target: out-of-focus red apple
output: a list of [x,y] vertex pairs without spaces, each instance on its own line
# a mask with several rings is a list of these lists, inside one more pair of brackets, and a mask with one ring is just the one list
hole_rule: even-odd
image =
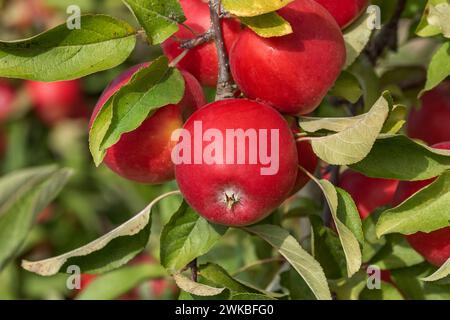
[[70,118],[88,118],[88,109],[84,101],[80,80],[72,80],[70,81],[47,82],[27,81],[25,86],[38,117],[45,123],[49,125],[53,125],[63,120]]
[[0,77],[0,122],[5,121],[13,111],[13,106],[16,95],[14,88],[8,83],[6,79],[1,79]]
[[336,20],[341,28],[345,28],[358,18],[367,7],[369,3],[369,0],[315,0],[327,9]]
[[390,205],[392,201],[398,185],[398,181],[394,180],[370,178],[356,172],[347,169],[340,177],[338,186],[348,192],[352,197],[355,202],[362,220],[366,218],[377,208],[383,206]]
[[409,115],[407,125],[407,132],[410,137],[415,139],[419,139],[431,145],[444,141],[450,141],[450,80],[446,80],[434,89],[424,94],[425,95],[421,98],[422,104],[420,109],[413,108]]

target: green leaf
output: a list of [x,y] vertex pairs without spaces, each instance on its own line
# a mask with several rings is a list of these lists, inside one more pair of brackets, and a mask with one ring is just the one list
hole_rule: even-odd
[[71,264],[78,265],[84,273],[105,272],[119,267],[128,262],[139,253],[144,250],[147,243],[150,232],[151,218],[151,213],[155,204],[166,197],[180,193],[178,191],[165,194],[152,201],[147,207],[134,217],[103,236],[93,241],[86,245],[71,251],[55,257],[35,262],[23,261],[21,266],[27,270],[45,276],[53,275],[60,271],[63,266]]
[[131,10],[140,24],[144,29],[151,44],[159,44],[163,42],[176,32],[179,30],[178,23],[181,23],[185,21],[184,14],[179,2],[180,1],[174,0],[122,0]]
[[4,268],[8,261],[20,253],[21,246],[23,245],[35,221],[36,215],[46,208],[51,201],[57,196],[67,182],[73,171],[66,169],[59,169],[55,166],[47,166],[23,170],[9,174],[0,180],[0,271]]
[[262,294],[250,293],[233,293],[235,294],[231,294],[230,300],[276,300],[276,299]]
[[403,296],[395,286],[387,282],[381,281],[381,288],[379,289],[369,289],[366,287],[360,294],[359,299],[362,300],[404,300]]
[[361,270],[358,272],[349,279],[343,278],[344,279],[334,280],[330,280],[330,287],[335,294],[338,300],[355,300],[359,299],[360,294],[367,286],[367,273],[363,270]]
[[294,268],[290,267],[288,271],[281,273],[280,278],[280,284],[283,288],[288,290],[290,299],[295,300],[316,300],[315,296],[305,281]]
[[81,29],[68,29],[65,23],[29,39],[9,42],[0,42],[0,76],[4,77],[17,78],[41,81],[49,81],[70,80],[115,67],[125,61],[134,49],[136,41],[135,31],[127,22],[105,15],[86,15],[81,17]]
[[363,119],[364,119],[365,115],[358,115],[360,116],[348,117],[337,117],[329,118],[307,117],[300,117],[299,124],[303,131],[314,133],[319,131],[324,130],[335,132],[341,132],[355,125]]
[[276,11],[294,1],[295,0],[223,0],[222,3],[226,11],[234,15],[241,17],[251,17],[260,15],[271,12]]
[[358,80],[354,75],[347,71],[343,71],[335,82],[334,86],[329,93],[330,95],[343,98],[352,103],[356,103],[359,100],[363,93],[360,84]]
[[381,270],[390,270],[412,266],[416,265],[423,262],[424,258],[411,247],[405,237],[401,235],[396,234],[386,236],[386,244],[383,248],[378,251],[370,261],[369,264],[378,266]]
[[419,232],[424,232],[428,233],[436,230],[450,226],[450,193],[450,172],[446,172],[430,185],[419,191],[397,207],[386,211],[382,214],[377,224],[376,231],[379,237],[383,235],[392,233],[413,234]]
[[317,137],[310,138],[313,149],[317,156],[329,164],[338,165],[348,165],[356,163],[364,159],[370,152],[378,136],[382,129],[389,112],[389,103],[383,95],[375,104],[369,112],[358,119],[351,125],[338,133],[322,137]]
[[325,274],[328,279],[337,279],[346,275],[346,259],[339,238],[331,229],[324,226],[321,218],[314,216],[310,217],[312,233],[312,253],[316,260],[320,263],[324,270]]
[[257,235],[266,241],[280,252],[302,277],[303,278],[318,300],[331,300],[331,295],[323,269],[317,261],[307,252],[300,246],[296,239],[289,234],[289,232],[279,227],[272,225],[258,225],[244,228],[249,232]]
[[168,60],[165,56],[154,61],[150,66],[140,69],[132,78],[129,83],[120,88],[105,104],[98,114],[92,125],[90,135],[90,149],[97,166],[103,159],[106,150],[119,141],[122,134],[135,130],[155,111],[160,108],[170,104],[176,104],[182,99],[184,92],[184,80],[179,70],[168,67]]
[[223,234],[227,231],[226,227],[212,224],[199,215],[185,202],[184,202],[176,213],[172,217],[163,230],[161,234],[161,248],[160,250],[161,264],[168,269],[177,271],[183,268],[194,259],[208,252],[221,238]]
[[352,65],[364,49],[368,43],[370,39],[373,29],[369,28],[368,25],[373,25],[377,17],[376,12],[372,12],[363,14],[356,22],[354,22],[351,26],[345,30],[344,34],[344,38],[346,47],[347,55],[347,59],[344,68],[345,69]]
[[391,275],[395,283],[406,299],[411,300],[450,300],[450,284],[441,285],[434,282],[430,282],[422,281],[421,279],[431,273],[433,269],[427,262],[416,266],[394,270],[391,271]]
[[167,274],[164,268],[158,265],[146,265],[130,266],[118,269],[102,275],[95,279],[77,296],[76,300],[111,300],[119,298],[121,295],[125,294],[145,281],[160,278],[166,276]]
[[432,274],[422,279],[422,281],[431,282],[437,281],[445,278],[446,277],[450,275],[450,257],[439,269]]
[[[350,277],[359,271],[362,263],[362,256],[357,237],[353,234],[352,230],[345,225],[339,218],[340,214],[338,216],[339,203],[345,200],[339,198],[343,196],[343,192],[338,192],[334,186],[328,180],[319,180],[321,181],[316,181],[323,192],[330,208],[331,214],[335,223],[336,227],[346,259],[347,267],[347,275]],[[350,209],[355,210],[352,207],[348,206],[346,210]]]
[[223,292],[226,288],[219,288],[213,287],[193,281],[189,279],[183,275],[179,273],[174,273],[173,276],[174,279],[179,288],[191,294],[198,296],[215,296]]
[[382,133],[389,134],[395,134],[399,132],[402,128],[405,123],[406,123],[407,109],[405,106],[399,105],[395,105],[390,112],[388,118],[385,123],[382,130]]
[[420,22],[416,30],[416,34],[422,37],[428,37],[437,35],[441,33],[448,38],[450,37],[450,2],[447,0],[429,0],[423,14]]
[[293,30],[289,22],[284,19],[279,15],[275,12],[271,12],[265,14],[253,17],[241,17],[240,21],[247,26],[257,34],[262,37],[268,38],[273,37],[277,37],[287,35],[293,33]]
[[228,289],[233,292],[238,293],[257,293],[262,294],[263,292],[254,289],[242,283],[236,279],[229,275],[227,271],[218,265],[213,263],[208,263],[199,267],[199,272],[201,276],[214,284]]
[[368,263],[386,244],[386,237],[378,238],[376,235],[376,224],[381,213],[386,209],[382,207],[377,209],[366,218],[362,222],[362,226],[364,234],[365,244],[364,242],[362,253],[363,259],[363,263]]
[[336,187],[338,199],[337,216],[339,220],[343,222],[346,226],[353,234],[361,245],[361,247],[364,243],[364,236],[362,228],[362,222],[357,208],[355,203],[349,194],[344,190],[340,188]]
[[450,151],[433,149],[408,138],[403,135],[382,135],[376,141],[370,153],[361,161],[350,166],[354,170],[362,173],[367,176],[375,178],[393,179],[411,181],[426,180],[437,176],[450,169]]
[[438,85],[450,75],[450,41],[447,41],[440,47],[434,55],[428,67],[427,77],[427,81],[425,86],[424,91],[428,91],[434,88]]

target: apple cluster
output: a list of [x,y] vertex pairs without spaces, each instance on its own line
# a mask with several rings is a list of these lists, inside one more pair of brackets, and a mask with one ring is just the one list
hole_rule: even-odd
[[[285,36],[269,38],[261,37],[232,18],[221,19],[225,46],[230,62],[231,73],[242,95],[236,98],[207,104],[201,86],[215,87],[218,80],[218,57],[214,42],[207,42],[189,50],[182,60],[176,62],[185,80],[185,95],[179,104],[163,106],[145,120],[137,130],[122,135],[120,141],[108,149],[104,161],[109,168],[125,178],[143,183],[158,184],[175,179],[186,201],[201,215],[212,222],[230,226],[243,226],[255,223],[263,219],[310,180],[299,168],[300,166],[313,173],[319,161],[308,142],[298,142],[295,138],[300,131],[294,117],[314,112],[342,71],[346,58],[346,52],[342,30],[354,21],[367,8],[368,0],[329,1],[325,0],[296,0],[277,12],[291,24],[294,33]],[[278,130],[278,171],[272,175],[261,175],[260,171],[264,164],[184,163],[174,164],[172,157],[173,150],[179,141],[174,141],[173,133],[181,128],[195,136],[195,122],[201,122],[203,127],[224,135],[229,130]],[[355,172],[347,171],[342,175],[339,185],[353,196],[362,219],[366,218],[379,206],[398,204],[432,181],[413,183],[369,178]],[[450,128],[442,124],[442,115],[450,113],[450,84],[446,82],[423,96],[421,109],[411,111],[408,128],[409,135],[431,144],[450,140]],[[176,34],[161,45],[165,54],[171,61],[177,59],[184,50],[180,46],[180,41],[192,39],[208,30],[211,23],[208,5],[200,0],[180,0],[187,19]],[[440,265],[450,256],[450,230],[446,228],[429,234],[417,234],[406,237],[412,246],[433,264]],[[147,63],[133,67],[114,80],[104,92],[97,104],[91,119],[91,125],[99,111],[113,94],[129,81],[133,75]],[[249,150],[235,150],[236,145],[225,147],[224,152],[243,152],[248,159]],[[434,147],[450,149],[450,141]],[[203,151],[209,147],[208,141],[203,141],[201,147]],[[424,121],[431,125],[423,126]]]

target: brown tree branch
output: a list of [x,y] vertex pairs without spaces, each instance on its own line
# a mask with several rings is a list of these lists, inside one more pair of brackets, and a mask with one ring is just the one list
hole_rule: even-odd
[[228,56],[225,46],[224,40],[222,32],[221,22],[219,14],[221,6],[220,0],[209,0],[210,13],[211,17],[212,28],[214,33],[214,37],[217,50],[219,69],[217,88],[216,97],[216,101],[221,100],[233,98],[235,93],[236,87],[232,78],[230,68]]
[[381,30],[372,40],[368,45],[365,51],[365,53],[368,57],[372,65],[376,65],[379,58],[383,53],[386,48],[396,51],[397,50],[398,34],[398,27],[401,16],[406,7],[407,0],[398,0],[396,9],[394,13],[389,22],[385,24]]
[[189,263],[188,267],[190,268],[191,272],[191,280],[195,282],[199,281],[198,280],[198,272],[197,259],[194,259],[193,261]]
[[211,41],[214,40],[215,36],[213,29],[212,28],[210,29],[204,33],[192,39],[182,41],[180,45],[181,48],[186,49],[191,49],[195,47]]

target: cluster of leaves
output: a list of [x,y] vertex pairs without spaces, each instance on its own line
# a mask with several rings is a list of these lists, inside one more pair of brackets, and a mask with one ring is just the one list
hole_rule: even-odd
[[[197,214],[184,202],[163,227],[159,240],[161,269],[153,270],[130,282],[170,274],[182,291],[180,299],[219,298],[244,299],[331,299],[333,293],[340,299],[448,298],[450,261],[437,270],[424,262],[423,258],[410,248],[403,236],[421,231],[428,232],[449,226],[450,180],[450,152],[430,148],[399,133],[405,121],[406,107],[393,102],[399,100],[410,106],[411,99],[388,75],[406,66],[397,61],[413,61],[408,48],[385,54],[376,73],[362,52],[374,35],[369,28],[376,16],[372,13],[363,16],[345,31],[347,58],[345,69],[315,117],[302,117],[299,122],[318,157],[330,165],[347,166],[370,177],[414,181],[438,177],[436,181],[395,208],[383,208],[362,222],[351,195],[327,181],[311,177],[322,192],[337,232],[327,226],[320,213],[321,207],[310,200],[302,198],[293,199],[264,221],[254,226],[239,229],[213,225]],[[133,51],[139,31],[126,22],[107,15],[86,15],[81,18],[82,29],[69,30],[63,25],[24,41],[0,42],[0,76],[46,81],[74,79],[115,67],[125,61]],[[90,133],[90,150],[97,165],[101,163],[106,149],[118,141],[121,135],[135,129],[159,107],[180,101],[184,88],[180,73],[162,56],[149,66],[143,66],[126,85],[110,98],[92,126]],[[70,265],[78,265],[84,273],[105,273],[93,288],[101,295],[101,283],[109,284],[106,279],[128,277],[127,267],[117,270],[146,248],[151,231],[152,215],[156,204],[163,196],[154,201],[141,212],[103,236],[81,247],[52,258],[35,262],[23,261],[24,269],[49,277],[63,271]],[[0,180],[0,269],[13,258],[24,241],[37,213],[53,199],[68,179],[68,170],[46,167],[12,173]],[[406,46],[418,35],[441,46],[429,61],[421,60],[428,70],[425,91],[433,88],[450,75],[448,0],[429,0],[416,31],[406,30]],[[123,0],[142,27],[150,44],[158,45],[176,32],[184,17],[178,1]],[[291,33],[293,29],[275,12],[292,1],[223,0],[226,11],[263,37],[279,36]],[[374,291],[366,289],[367,276],[365,268],[368,264],[390,270],[395,285],[383,282],[382,290]],[[346,105],[363,107],[351,116],[336,113],[330,103],[331,97],[343,99]],[[186,268],[192,261],[199,262],[197,283],[185,275]],[[115,297],[127,291],[130,285],[118,280]],[[311,229],[298,235],[298,218]],[[239,247],[240,255],[226,254],[234,247]],[[389,5],[379,0],[382,10],[389,11]],[[97,298],[95,291],[89,291],[88,297]],[[405,14],[405,18],[410,18],[411,7]]]

